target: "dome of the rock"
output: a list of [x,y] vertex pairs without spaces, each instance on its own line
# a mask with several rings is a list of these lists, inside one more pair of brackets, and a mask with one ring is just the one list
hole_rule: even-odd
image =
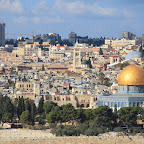
[[124,70],[120,72],[118,79],[118,85],[144,85],[144,69],[137,65],[133,65],[135,64],[131,65],[130,65],[125,68],[124,69]]

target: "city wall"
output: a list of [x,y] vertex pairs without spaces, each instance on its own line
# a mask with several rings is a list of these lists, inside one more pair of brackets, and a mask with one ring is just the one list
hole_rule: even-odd
[[0,138],[0,144],[144,144],[144,137],[142,136],[122,136],[112,137],[96,136],[92,137],[94,136],[86,137],[88,136],[82,136],[78,137],[46,137],[43,138],[39,137],[33,137],[28,138],[28,137],[19,138],[15,137],[9,138]]

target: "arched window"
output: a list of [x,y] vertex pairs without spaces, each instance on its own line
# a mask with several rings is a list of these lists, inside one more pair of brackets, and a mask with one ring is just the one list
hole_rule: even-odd
[[118,102],[118,107],[120,107],[120,102]]
[[108,102],[108,106],[110,107],[110,102]]
[[80,107],[84,107],[84,104],[81,104]]
[[111,107],[113,107],[113,102],[111,102]]
[[124,103],[122,101],[121,106],[122,107],[124,107]]
[[86,106],[88,109],[89,105],[89,104],[87,104]]

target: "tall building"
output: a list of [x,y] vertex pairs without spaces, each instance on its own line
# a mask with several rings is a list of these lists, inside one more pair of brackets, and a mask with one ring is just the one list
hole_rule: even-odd
[[130,32],[126,31],[124,31],[121,36],[121,39],[124,39],[122,38],[129,40],[134,40],[136,37],[136,35]]
[[3,46],[4,48],[5,44],[5,28],[6,24],[4,23],[0,23],[0,46]]
[[73,44],[74,46],[77,40],[79,43],[88,43],[88,36],[83,37],[81,36],[77,36],[77,34],[73,32],[72,31],[69,35],[69,42]]
[[76,33],[72,32],[69,34],[69,42],[73,44],[73,46],[76,42],[76,40],[77,36]]

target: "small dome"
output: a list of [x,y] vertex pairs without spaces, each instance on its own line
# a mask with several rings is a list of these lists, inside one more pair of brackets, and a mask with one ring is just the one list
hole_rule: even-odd
[[36,98],[38,99],[35,99],[35,103],[39,103],[40,99]]
[[131,52],[128,54],[127,54],[125,59],[128,60],[133,60],[133,58],[139,58],[143,57],[142,53],[141,52],[133,51]]
[[32,56],[34,57],[37,57],[37,54],[35,53],[34,52]]
[[7,66],[4,62],[3,64],[2,62],[1,67],[6,67]]
[[124,70],[120,72],[118,79],[118,85],[144,85],[144,69],[137,65],[134,64],[132,65],[127,66]]

